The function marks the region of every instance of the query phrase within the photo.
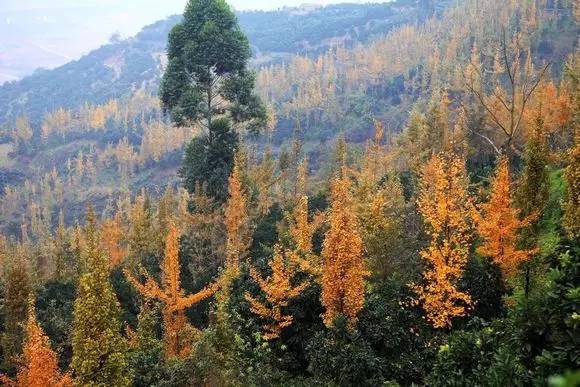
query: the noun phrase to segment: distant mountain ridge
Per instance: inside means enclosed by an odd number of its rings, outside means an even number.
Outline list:
[[[85,103],[102,103],[112,98],[122,98],[141,88],[155,94],[165,60],[165,48],[167,35],[172,27],[179,22],[181,16],[172,16],[144,28],[134,37],[105,45],[76,60],[52,70],[38,70],[32,75],[18,81],[5,83],[0,88],[0,126],[10,126],[18,116],[25,114],[33,124],[38,124],[45,113],[61,107],[75,108]],[[305,6],[294,8],[285,8],[275,11],[248,11],[238,13],[240,25],[248,36],[255,54],[253,65],[258,66],[285,61],[295,54],[316,55],[339,43],[347,46],[368,41],[389,31],[395,27],[428,16],[445,8],[452,0],[420,0],[398,0],[390,3],[364,4],[341,4],[318,7]],[[425,7],[425,3],[436,5]]]

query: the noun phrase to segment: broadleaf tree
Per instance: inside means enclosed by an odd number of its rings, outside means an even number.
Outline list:
[[[233,163],[233,156],[238,142],[236,130],[245,129],[255,132],[267,124],[266,109],[254,91],[255,74],[247,68],[251,53],[248,40],[240,28],[235,15],[224,0],[190,0],[186,6],[183,22],[176,25],[170,33],[168,41],[168,65],[160,86],[160,95],[163,107],[177,126],[200,126],[206,129],[206,135],[194,139],[186,151],[185,161],[181,173],[191,193],[196,182],[208,183],[208,193],[224,201],[227,197],[221,193],[227,192],[227,182]]]

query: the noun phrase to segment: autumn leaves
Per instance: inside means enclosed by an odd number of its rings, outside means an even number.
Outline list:
[[[472,303],[471,297],[457,287],[461,278],[469,256],[469,200],[467,190],[467,179],[464,161],[454,155],[442,153],[434,156],[424,167],[421,174],[418,206],[427,228],[427,232],[431,239],[429,246],[420,253],[427,264],[427,269],[423,274],[424,283],[413,287],[426,313],[427,318],[436,329],[450,326],[453,318],[465,314],[468,306]]]
[[[353,198],[350,189],[351,183],[345,175],[334,179],[331,188],[331,207],[328,217],[329,229],[325,236],[322,253],[324,259],[322,273],[322,303],[326,309],[323,318],[326,325],[330,326],[338,315],[344,315],[352,327],[356,322],[357,316],[364,306],[364,295],[365,291],[364,278],[366,274],[363,262],[363,242],[359,232],[358,220],[354,211]]]
[[[372,273],[370,259],[375,251],[380,249],[383,230],[392,231],[391,224],[398,222],[395,215],[405,205],[401,187],[396,176],[389,176],[389,154],[381,144],[383,140],[382,127],[377,123],[375,139],[367,144],[361,164],[351,168],[346,166],[343,146],[338,146],[338,166],[330,188],[330,208],[323,214],[308,216],[308,198],[301,190],[297,190],[292,211],[287,214],[287,238],[275,245],[273,257],[269,264],[269,275],[265,277],[250,264],[249,275],[260,288],[259,295],[246,291],[245,296],[253,313],[262,319],[264,336],[268,340],[279,337],[283,330],[292,324],[293,318],[287,311],[288,304],[313,282],[321,286],[321,302],[325,311],[322,317],[325,324],[330,327],[337,316],[344,316],[353,328],[356,324],[358,313],[364,308],[366,279]],[[419,253],[425,263],[421,281],[410,285],[415,294],[412,304],[421,305],[429,322],[436,328],[451,327],[454,318],[466,315],[474,305],[472,298],[460,285],[469,258],[477,240],[477,252],[493,260],[501,269],[508,282],[517,275],[521,264],[538,251],[533,248],[521,248],[519,232],[537,218],[537,214],[525,216],[515,206],[507,158],[499,157],[487,201],[477,206],[473,203],[464,159],[450,150],[433,155],[422,168],[418,176],[417,208],[423,219],[429,244]],[[320,257],[313,250],[312,237],[324,223],[325,231]]]
[[[523,218],[519,215],[521,211],[513,206],[512,201],[511,182],[508,161],[506,157],[501,157],[498,162],[496,173],[491,186],[491,192],[488,202],[481,205],[480,210],[474,212],[478,232],[484,242],[477,250],[481,255],[491,257],[496,264],[500,266],[506,278],[512,278],[517,274],[519,265],[536,253],[537,249],[526,250],[517,248],[519,231],[538,218],[538,212]]]
[[[18,387],[44,387],[48,386],[63,387],[73,387],[73,379],[69,373],[62,375],[59,369],[57,357],[56,353],[50,348],[50,340],[36,320],[34,303],[31,301],[28,308],[28,316],[25,327],[26,338],[24,342],[23,353],[23,361],[22,365],[18,370],[15,381],[10,379],[4,375],[0,375],[0,382],[4,385]]]
[[[161,284],[154,280],[149,274],[145,273],[146,280],[143,285],[126,269],[125,274],[131,284],[137,289],[140,294],[146,298],[160,301],[163,305],[162,311],[164,331],[165,354],[167,358],[187,355],[190,347],[187,336],[183,335],[187,322],[185,315],[185,310],[195,304],[213,295],[217,290],[216,284],[210,285],[195,294],[185,295],[181,287],[179,257],[178,232],[175,226],[171,224],[168,231],[166,242],[164,259],[161,265]]]

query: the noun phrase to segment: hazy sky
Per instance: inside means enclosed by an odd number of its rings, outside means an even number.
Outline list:
[[[188,0],[0,0],[0,84],[6,80],[16,79],[32,72],[36,67],[52,68],[77,58],[107,42],[112,33],[118,32],[124,37],[134,36],[144,26],[174,14],[181,14]],[[302,4],[326,4],[342,2],[367,2],[371,0],[228,0],[236,10],[260,9],[269,10],[287,6],[298,6]]]
[[[45,0],[2,0],[2,6],[4,10],[54,8],[57,7],[90,7],[97,6],[110,7],[112,6],[117,7],[126,4],[132,6],[139,6],[139,10],[143,11],[147,8],[167,9],[170,13],[182,10],[187,0],[167,0],[163,1],[149,0],[55,0],[48,2]],[[344,2],[366,2],[363,0],[354,0],[350,1],[342,0],[308,0],[304,1],[282,0],[231,0],[227,2],[237,9],[273,9],[284,6],[297,6],[304,3],[311,4],[326,4]]]
[[[82,29],[90,31],[101,40],[118,30],[123,36],[134,35],[145,25],[161,19],[169,15],[182,13],[187,0],[43,0],[0,0],[0,32],[4,32],[1,27],[27,24],[47,24],[49,29],[51,25],[65,24],[73,22],[78,23],[82,21]],[[326,4],[344,2],[364,3],[370,0],[231,0],[227,1],[237,10],[260,9],[275,9],[285,6],[298,6],[305,3],[310,4]],[[0,36],[0,43],[2,43],[2,36]]]

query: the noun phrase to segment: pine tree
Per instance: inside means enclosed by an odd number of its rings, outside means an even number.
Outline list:
[[[332,203],[328,219],[330,227],[325,236],[322,254],[323,258],[322,287],[322,303],[326,310],[323,316],[323,320],[327,326],[331,326],[337,316],[342,315],[347,318],[351,327],[356,324],[358,314],[363,308],[365,297],[365,286],[364,279],[366,275],[363,260],[363,242],[358,230],[359,225],[354,212],[353,199],[350,190],[351,184],[346,177],[334,179],[332,186]]]
[[[71,244],[71,251],[73,256],[75,260],[75,267],[76,271],[75,275],[77,279],[85,272],[86,267],[86,263],[83,258],[82,253],[85,243],[85,241],[81,227],[77,224],[74,229]]]
[[[147,386],[158,385],[166,376],[164,367],[166,363],[163,360],[163,342],[157,338],[157,312],[156,303],[151,301],[144,301],[141,306],[138,318],[136,331],[131,330],[129,326],[125,326],[131,350],[131,362],[135,373],[134,386]]]
[[[449,125],[449,100],[445,92],[441,97],[439,92],[435,93],[430,102],[426,114],[422,114],[416,107],[410,114],[404,137],[402,137],[404,154],[402,155],[403,159],[407,159],[411,171],[418,175],[423,165],[430,159],[432,155],[442,151],[449,142],[452,134]]]
[[[484,243],[478,249],[478,253],[492,258],[494,262],[500,266],[505,277],[510,278],[515,277],[520,264],[529,258],[536,250],[521,250],[517,248],[518,231],[524,227],[533,220],[533,216],[520,221],[519,210],[512,205],[511,184],[507,157],[503,156],[499,159],[494,178],[491,185],[491,194],[487,203],[481,205],[481,212],[475,211],[474,213],[478,231]]]
[[[532,249],[538,245],[540,234],[540,222],[543,216],[549,197],[548,153],[543,115],[537,114],[534,124],[532,135],[526,144],[524,156],[524,167],[519,183],[516,197],[521,219],[534,218],[520,231],[519,247],[523,249]],[[539,261],[533,255],[524,265],[524,293],[527,298],[532,290],[535,269]]]
[[[224,260],[226,244],[226,229],[223,219],[223,211],[212,198],[204,193],[199,185],[191,196],[186,190],[182,190],[179,205],[179,216],[184,234],[184,255],[189,256],[189,269],[193,277],[207,276],[209,273],[216,273]]]
[[[406,127],[400,139],[401,145],[401,157],[403,160],[407,160],[408,168],[415,173],[419,174],[420,170],[424,163],[425,150],[423,147],[424,144],[422,140],[424,138],[425,126],[425,116],[416,107],[410,112]]]
[[[399,259],[404,257],[402,244],[403,222],[405,203],[402,188],[398,177],[394,175],[390,169],[390,159],[386,148],[382,143],[384,135],[384,130],[380,122],[375,122],[375,138],[366,144],[362,162],[350,171],[353,178],[353,194],[356,214],[359,220],[365,251],[365,257],[373,270],[373,274],[383,277],[391,275]]]
[[[347,164],[348,150],[348,146],[344,134],[341,134],[338,138],[335,145],[333,172],[336,174],[340,174],[344,172],[344,168]]]
[[[459,290],[458,286],[464,272],[469,253],[469,239],[470,225],[469,221],[470,201],[467,191],[467,179],[464,161],[451,154],[439,154],[432,157],[422,170],[420,184],[420,194],[418,200],[418,206],[427,226],[427,232],[431,238],[430,246],[420,253],[427,265],[423,274],[424,284],[413,286],[417,296],[417,302],[421,303],[428,319],[435,328],[451,327],[453,318],[465,315],[472,301],[468,294]]]
[[[535,123],[534,133],[527,143],[524,155],[524,167],[521,178],[518,183],[517,202],[521,210],[520,215],[522,219],[535,215],[535,220],[522,230],[521,237],[521,244],[523,248],[532,248],[536,246],[539,233],[539,224],[545,209],[549,196],[548,155],[543,119],[542,117],[538,117]]]
[[[101,248],[93,208],[89,207],[87,211],[85,233],[85,242],[82,254],[86,267],[85,271],[81,277],[77,296],[74,306],[74,320],[72,340],[73,350],[72,366],[77,384],[85,386],[130,386],[132,379],[125,352],[125,343],[120,333],[120,306],[109,280],[109,262],[106,254]]]
[[[146,192],[142,191],[136,199],[129,212],[129,223],[130,225],[127,236],[130,261],[130,267],[134,268],[141,257],[152,252],[154,239],[153,234],[151,207],[150,199]]]
[[[64,220],[64,214],[62,209],[59,214],[59,221],[54,241],[54,278],[57,280],[62,280],[67,272],[67,264],[70,264],[71,258],[71,249],[70,242]]]
[[[4,329],[1,340],[3,356],[3,368],[12,368],[16,363],[17,357],[22,353],[22,342],[24,335],[23,324],[26,320],[27,314],[27,305],[30,292],[30,281],[25,262],[21,256],[16,256],[14,261],[9,267],[5,274],[6,282],[5,299],[3,307],[5,316]]]
[[[36,320],[34,304],[30,302],[26,327],[26,337],[24,343],[22,363],[18,370],[16,380],[13,381],[5,377],[0,377],[0,381],[8,386],[23,387],[73,387],[72,379],[69,374],[61,375],[58,365],[57,356],[50,346],[50,341]]]
[[[145,273],[146,279],[144,285],[133,277],[128,270],[124,272],[127,278],[143,296],[161,301],[164,306],[162,312],[163,316],[165,351],[166,358],[183,357],[187,355],[189,350],[188,339],[186,334],[187,322],[185,314],[185,310],[195,304],[213,295],[217,289],[217,285],[211,285],[192,295],[185,295],[181,286],[179,257],[178,232],[174,225],[170,225],[165,248],[165,256],[161,266],[162,272],[161,284],[157,283],[149,274]]]
[[[150,302],[145,302],[141,307],[138,317],[138,321],[137,330],[134,336],[135,339],[131,347],[137,348],[139,351],[144,353],[157,351],[158,347],[160,347],[159,342],[156,336],[156,309],[154,305],[150,305]]]

